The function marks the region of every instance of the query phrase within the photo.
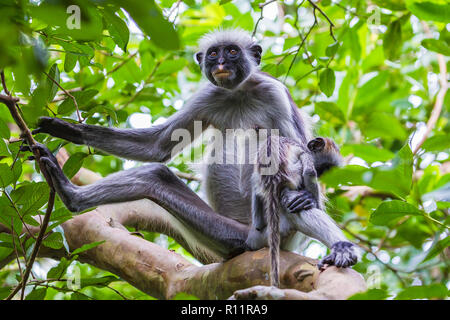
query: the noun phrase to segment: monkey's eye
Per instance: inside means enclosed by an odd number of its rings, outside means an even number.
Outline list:
[[[232,49],[229,51],[231,55],[236,55],[237,54],[237,50],[233,49]]]
[[[213,51],[209,54],[211,57],[216,57],[217,56],[217,52]]]

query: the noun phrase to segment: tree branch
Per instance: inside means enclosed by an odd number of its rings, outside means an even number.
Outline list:
[[[17,292],[22,288],[21,299],[23,299],[25,286],[32,269],[35,259],[39,252],[40,247],[48,225],[53,208],[55,197],[55,192],[51,178],[44,165],[39,162],[40,156],[39,151],[35,150],[34,154],[39,164],[42,173],[50,188],[49,198],[45,215],[37,238],[36,239],[32,253],[25,270],[23,278],[19,284],[6,299],[8,300],[12,299]],[[11,96],[11,94],[8,90],[6,84],[3,70],[0,71],[2,84],[4,91],[8,96],[0,95],[0,102],[4,103],[8,108],[13,118],[20,129],[22,135],[28,143],[30,147],[36,143],[29,129],[17,110],[16,105],[18,99]]]
[[[268,285],[267,275],[270,269],[268,250],[264,249],[253,252],[246,252],[226,262],[209,249],[207,239],[205,243],[203,237],[193,233],[187,233],[182,223],[176,219],[167,211],[150,200],[144,199],[136,201],[100,206],[94,210],[75,217],[62,224],[67,242],[72,251],[86,244],[98,241],[107,240],[103,244],[80,254],[79,260],[114,273],[144,292],[161,299],[170,299],[180,292],[185,292],[196,296],[201,299],[227,299],[237,290],[256,286]],[[352,269],[339,269],[332,267],[320,273],[317,267],[317,260],[306,258],[291,252],[281,252],[281,280],[283,293],[278,299],[344,299],[357,292],[366,290],[366,286],[362,277]],[[194,265],[183,257],[146,240],[132,235],[124,226],[136,227],[141,230],[163,233],[172,237],[198,260],[209,264],[201,266]],[[41,252],[43,256],[59,259],[67,254],[60,250],[53,250],[45,247]],[[81,181],[93,182],[100,177],[95,177],[85,169],[80,175],[87,174],[87,177],[77,177]],[[37,232],[36,228],[31,227],[32,232]],[[186,239],[197,239],[191,243]],[[0,260],[0,266],[6,264]],[[243,296],[238,294],[235,298]]]

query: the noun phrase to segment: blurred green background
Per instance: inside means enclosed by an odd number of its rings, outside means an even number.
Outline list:
[[[341,147],[347,166],[331,171],[321,179],[327,189],[329,214],[337,221],[348,237],[363,248],[362,260],[353,268],[363,274],[370,289],[355,299],[440,299],[448,297],[450,262],[449,238],[450,178],[450,99],[441,84],[447,84],[450,49],[450,6],[447,0],[407,0],[337,1],[325,0],[314,2],[322,11],[315,9],[310,1],[204,1],[200,0],[122,1],[53,1],[0,0],[0,69],[4,69],[6,84],[13,95],[18,97],[21,113],[30,128],[35,128],[37,118],[43,115],[78,120],[77,107],[85,123],[119,127],[147,127],[163,121],[181,107],[203,80],[193,57],[199,36],[218,28],[238,27],[249,31],[263,47],[262,69],[286,84],[299,108],[312,116],[316,134],[333,138]],[[37,224],[32,217],[45,211],[49,190],[26,153],[19,153],[19,132],[6,107],[0,104],[0,222],[18,232],[23,228],[17,212],[26,223]],[[27,299],[153,299],[112,274],[75,261],[38,259],[33,269],[35,280],[26,289]],[[82,166],[103,175],[141,165],[39,134],[36,138],[54,150],[63,145],[72,154],[63,171],[71,177]],[[65,248],[64,233],[59,224],[71,217],[58,198],[51,223],[55,234],[43,244],[52,248]],[[28,256],[35,240],[0,233],[0,262],[13,252],[15,245]],[[5,298],[21,278],[16,260],[0,268],[0,298]],[[145,238],[189,257],[187,252],[167,236],[144,232]],[[168,163],[174,170],[194,174],[188,163],[188,154],[182,154]],[[302,254],[319,259],[327,254],[327,248],[313,240]],[[53,277],[69,278],[75,275],[82,277],[81,288],[73,291],[63,282],[52,281]],[[77,10],[70,9],[71,4],[79,7],[80,29],[70,29],[71,24],[76,25]],[[193,189],[201,194],[198,181],[186,181]],[[54,81],[71,93],[74,99],[64,94]],[[437,117],[427,125],[433,110]]]

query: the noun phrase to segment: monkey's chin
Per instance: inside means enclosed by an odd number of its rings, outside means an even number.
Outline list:
[[[219,82],[223,82],[229,79],[231,75],[231,73],[229,72],[220,72],[222,73],[217,73],[213,75],[214,78],[216,82],[221,83]]]

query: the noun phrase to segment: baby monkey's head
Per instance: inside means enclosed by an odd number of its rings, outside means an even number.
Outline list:
[[[316,170],[318,176],[321,176],[323,173],[336,166],[341,166],[343,162],[343,159],[340,153],[339,148],[335,142],[331,139],[323,137],[318,137],[308,142],[307,146],[311,153],[313,157]]]

